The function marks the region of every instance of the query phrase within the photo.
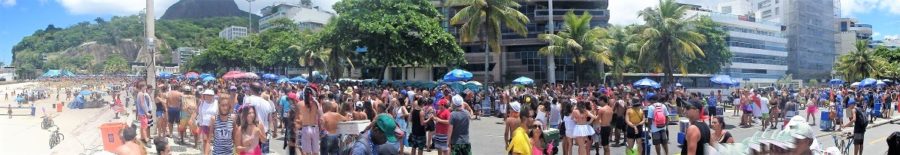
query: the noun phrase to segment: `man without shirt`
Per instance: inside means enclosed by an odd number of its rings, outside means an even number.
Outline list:
[[[312,94],[316,91],[310,88],[306,88],[303,93],[304,97],[303,103],[299,104],[299,108],[297,112],[300,114],[300,135],[299,133],[301,148],[303,154],[312,155],[317,155],[320,150],[319,131],[320,131],[318,121],[322,113],[318,100],[314,98],[315,94]]]
[[[125,142],[124,144],[116,148],[115,153],[119,155],[143,155],[147,154],[146,149],[140,145],[135,139],[137,132],[136,134],[135,128],[131,127],[126,127],[128,128],[123,129],[122,138]]]
[[[600,102],[600,107],[598,111],[600,130],[599,129],[600,137],[599,142],[601,147],[603,148],[604,155],[610,155],[610,149],[609,144],[610,138],[610,134],[613,129],[611,126],[611,123],[613,119],[613,109],[609,101],[605,96],[601,96],[599,100]],[[595,153],[599,155],[600,152],[598,147]]]
[[[178,124],[181,116],[182,104],[182,98],[183,94],[181,92],[177,91],[177,87],[173,86],[166,94],[165,98],[166,100],[165,104],[167,108],[166,110],[167,122],[167,127],[168,135],[172,136],[173,134],[175,124]]]
[[[337,131],[338,127],[338,123],[351,119],[343,116],[337,112],[337,105],[333,101],[329,101],[328,104],[323,105],[326,112],[321,117],[323,128],[326,134],[321,139],[321,148],[320,153],[324,155],[337,155],[339,151],[339,140],[340,136]]]

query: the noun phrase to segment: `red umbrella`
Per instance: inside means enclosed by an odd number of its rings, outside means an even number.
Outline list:
[[[250,72],[245,72],[247,73],[244,73],[237,78],[250,79],[259,79],[259,76],[254,73]]]
[[[225,75],[224,74],[222,78],[228,80],[239,78],[241,78],[242,75],[243,77],[244,72],[238,71],[231,71],[227,72]]]

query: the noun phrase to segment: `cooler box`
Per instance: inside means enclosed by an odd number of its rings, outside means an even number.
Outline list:
[[[881,115],[882,107],[882,103],[875,103],[871,109],[870,107],[871,111],[871,115],[872,115],[876,116],[880,118],[882,114]]]
[[[122,137],[121,130],[127,127],[127,125],[123,123],[119,122],[109,122],[111,123],[106,123],[100,126],[101,134],[100,133],[101,138],[100,138],[103,142],[103,146],[104,150],[112,152],[116,150],[116,148],[124,144]]]
[[[828,111],[822,111],[820,115],[820,129],[825,130],[831,130],[832,124],[831,126],[832,122],[830,116],[830,112]]]
[[[684,145],[685,143],[685,133],[681,132],[680,131],[677,135],[677,143],[680,145]]]
[[[680,119],[678,125],[679,123],[679,133],[685,133],[687,128],[690,124],[689,120],[685,119]]]
[[[561,136],[558,129],[550,128],[542,131],[543,133],[545,143],[547,143],[560,140]]]
[[[716,108],[716,114],[713,116],[720,116],[724,115],[725,107],[720,106]]]
[[[58,103],[58,105],[54,104],[55,105],[57,105],[55,107],[57,111],[58,112],[62,112],[63,103],[62,102]]]
[[[353,135],[357,135],[364,130],[370,124],[370,120],[358,120],[356,121],[352,121],[342,122],[338,123],[338,133],[343,134]]]

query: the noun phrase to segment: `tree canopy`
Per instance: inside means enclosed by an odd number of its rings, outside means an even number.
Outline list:
[[[340,15],[333,22],[334,30],[325,30],[321,36],[324,46],[342,46],[347,49],[353,49],[357,47],[364,47],[368,50],[361,54],[368,63],[377,66],[416,66],[461,64],[465,62],[463,58],[463,51],[457,44],[456,39],[440,25],[439,21],[442,17],[429,0],[344,0],[334,4],[334,9]],[[328,44],[346,44],[344,45],[326,45]]]

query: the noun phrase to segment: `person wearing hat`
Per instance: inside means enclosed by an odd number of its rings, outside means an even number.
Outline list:
[[[198,110],[198,116],[196,121],[199,126],[199,134],[197,137],[201,138],[202,146],[202,151],[206,153],[210,152],[209,151],[210,139],[210,127],[213,123],[211,122],[212,118],[218,114],[218,102],[214,99],[215,93],[211,90],[208,89],[201,92],[200,104]]]
[[[806,121],[805,119],[800,116],[793,116],[787,126],[790,131],[791,135],[794,139],[793,140],[795,147],[791,154],[799,155],[814,154],[811,152],[818,151],[823,151],[819,145],[813,133],[812,128]]]
[[[704,107],[701,103],[697,102],[689,102],[684,104],[685,108],[685,115],[689,120],[691,125],[687,129],[685,139],[685,148],[681,152],[682,155],[702,155],[706,153],[706,145],[708,145],[710,141],[710,129],[704,122],[700,121],[700,109]]]
[[[522,106],[518,101],[519,100],[514,100],[506,107],[508,107],[509,111],[507,116],[504,121],[505,126],[504,135],[504,141],[508,142],[512,136],[512,132],[518,127],[519,127],[521,122],[522,122],[519,117]]]
[[[507,141],[509,141],[506,147],[506,151],[511,154],[516,155],[530,155],[533,153],[532,146],[530,142],[530,139],[527,132],[531,123],[518,123],[511,135],[513,137]],[[520,122],[534,122],[531,116],[529,108],[524,108],[520,109],[521,115],[519,115],[519,119],[523,121]]]
[[[639,146],[643,146],[643,141],[642,137],[643,133],[643,125],[646,121],[644,117],[643,109],[641,107],[641,103],[640,99],[633,99],[632,104],[630,108],[626,110],[626,125],[627,123],[626,132],[626,140],[627,148],[631,148],[636,145]],[[644,151],[642,147],[638,147],[638,154]]]
[[[840,127],[846,127],[853,126],[853,133],[854,155],[861,155],[863,150],[864,137],[868,123],[868,121],[865,115],[865,112],[856,106],[862,106],[855,103],[857,102],[848,102],[847,111],[848,116],[850,120]]]
[[[432,141],[435,146],[439,151],[438,154],[441,155],[445,155],[449,154],[449,136],[450,126],[449,121],[451,112],[449,111],[450,105],[446,99],[443,99],[438,102],[439,108],[436,114],[432,118],[435,122],[436,127],[435,134]]]
[[[471,155],[471,145],[469,139],[469,129],[470,115],[469,111],[464,110],[463,106],[465,103],[463,97],[457,95],[452,98],[453,102],[451,110],[452,110],[449,122],[450,124],[450,138],[451,154],[456,155]]]

